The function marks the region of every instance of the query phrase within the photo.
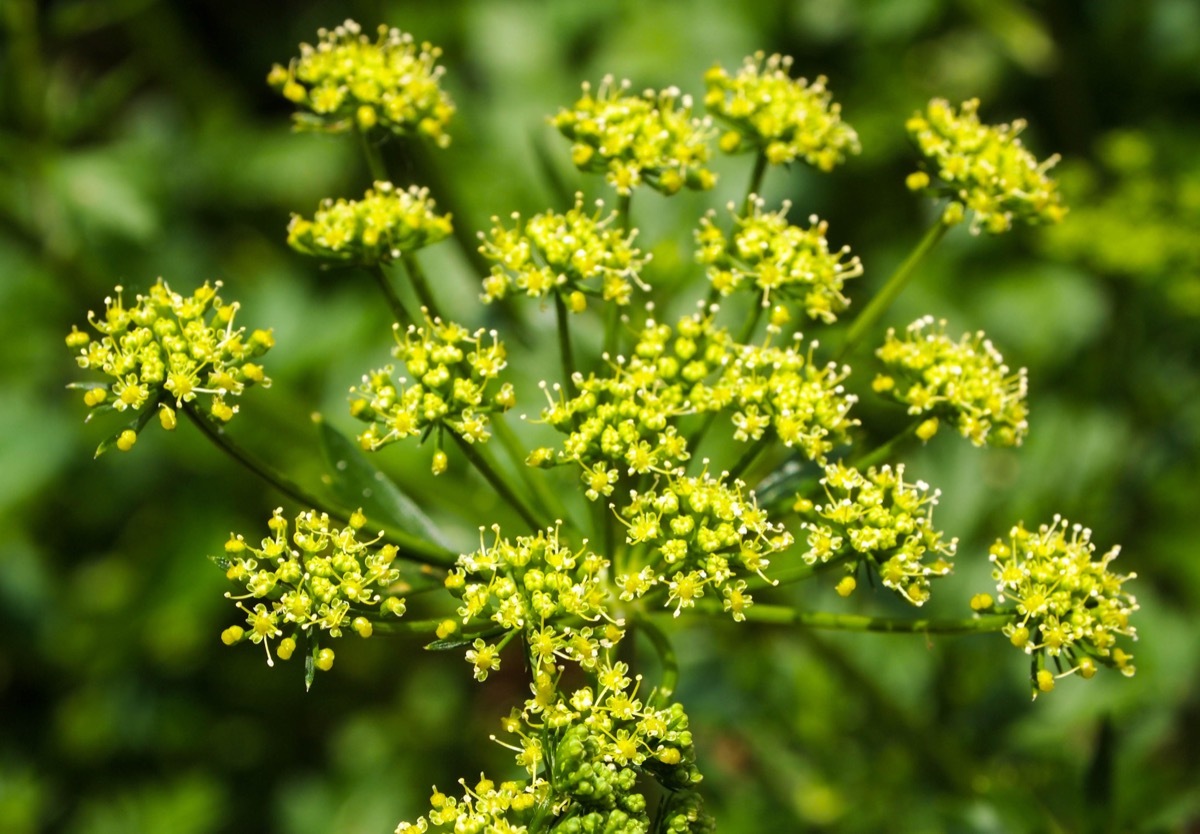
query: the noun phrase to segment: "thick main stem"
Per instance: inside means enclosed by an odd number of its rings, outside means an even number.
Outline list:
[[[943,237],[950,227],[939,219],[925,234],[911,253],[890,277],[884,286],[854,320],[848,332],[839,354],[839,360],[847,357],[890,307],[914,276],[916,268]]]

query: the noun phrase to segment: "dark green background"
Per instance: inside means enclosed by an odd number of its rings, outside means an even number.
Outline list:
[[[218,277],[250,326],[274,326],[279,346],[266,359],[275,387],[246,395],[233,433],[310,483],[323,471],[308,413],[318,409],[349,431],[344,391],[364,370],[386,360],[388,316],[365,275],[317,270],[283,243],[289,211],[311,213],[321,196],[360,194],[368,178],[351,142],[289,132],[289,106],[265,87],[266,70],[345,17],[396,25],[445,48],[446,85],[459,106],[452,147],[435,158],[460,226],[479,229],[490,215],[560,206],[552,181],[598,191],[567,168],[565,148],[543,120],[604,72],[700,94],[702,72],[715,61],[731,68],[756,48],[794,55],[796,74],[826,74],[865,151],[829,176],[798,170],[769,178],[766,197],[830,219],[831,241],[851,244],[868,270],[851,291],[858,305],[916,242],[931,215],[902,185],[915,162],[901,125],[929,96],[982,97],[985,120],[1029,119],[1026,141],[1039,155],[1064,154],[1059,171],[1072,212],[1061,229],[988,239],[952,232],[887,319],[898,326],[927,311],[950,318],[951,330],[987,329],[1010,363],[1030,368],[1031,436],[1022,450],[980,452],[948,435],[908,458],[910,470],[944,490],[938,522],[961,541],[957,577],[936,590],[930,613],[961,617],[969,594],[987,587],[986,545],[1019,519],[1035,526],[1057,512],[1092,526],[1099,547],[1123,543],[1118,569],[1137,572],[1138,677],[1067,681],[1031,706],[1024,659],[997,636],[950,639],[802,633],[701,625],[680,634],[684,701],[693,717],[708,798],[725,831],[1200,831],[1200,636],[1193,620],[1200,597],[1200,378],[1194,368],[1200,341],[1200,7],[1188,0],[1025,2],[1010,0],[812,0],[808,2],[419,2],[277,3],[3,0],[0,4],[0,357],[0,831],[129,832],[386,832],[423,812],[431,782],[449,791],[460,776],[503,772],[509,754],[484,739],[523,690],[517,675],[478,687],[458,654],[429,655],[405,640],[342,641],[335,669],[305,695],[298,665],[267,668],[255,647],[223,648],[217,634],[235,620],[222,575],[207,561],[232,529],[257,536],[280,496],[267,492],[185,426],[173,436],[148,430],[132,454],[90,458],[112,425],[86,425],[63,335],[120,282],[136,292],[161,275],[182,291]],[[690,229],[699,210],[737,196],[748,175],[746,160],[723,162],[717,194],[635,203],[660,277],[691,270]],[[471,269],[451,243],[426,258],[446,306],[476,317]],[[896,418],[864,397],[861,414],[878,441]],[[434,173],[391,149],[393,169],[422,182]],[[864,593],[848,609],[897,614],[898,607]],[[417,482],[401,451],[385,459],[401,482]],[[848,608],[823,592],[812,603]]]

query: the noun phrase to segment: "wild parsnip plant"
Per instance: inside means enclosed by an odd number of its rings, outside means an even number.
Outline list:
[[[355,445],[321,422],[321,440],[340,463],[333,497],[311,492],[236,444],[224,431],[247,387],[270,384],[260,360],[274,342],[269,330],[246,330],[238,309],[207,284],[185,296],[161,281],[131,299],[121,289],[66,338],[80,365],[105,379],[79,384],[92,415],[113,411],[132,419],[97,449],[129,451],[155,415],[167,431],[182,417],[297,504],[293,513],[277,509],[261,533],[231,535],[215,560],[227,574],[233,619],[222,641],[259,644],[270,664],[302,656],[307,684],[335,664],[334,642],[345,633],[410,635],[431,649],[461,651],[476,682],[515,668],[528,678],[528,698],[513,705],[494,740],[514,751],[516,768],[496,778],[472,778],[448,794],[434,788],[427,813],[396,831],[683,833],[715,830],[701,800],[701,772],[684,705],[673,698],[679,674],[671,633],[707,616],[785,626],[920,633],[996,632],[1029,657],[1032,694],[1049,693],[1062,677],[1092,678],[1103,666],[1131,676],[1136,602],[1112,567],[1118,547],[1098,557],[1088,529],[1057,517],[1032,529],[1019,522],[978,559],[990,559],[996,588],[973,596],[959,620],[875,617],[797,607],[780,589],[808,580],[829,582],[843,598],[875,584],[920,608],[953,566],[958,544],[933,521],[939,492],[899,462],[906,448],[935,439],[944,424],[975,445],[1019,446],[1027,432],[1026,373],[1011,369],[983,332],[963,335],[932,315],[880,334],[882,316],[947,230],[966,221],[973,233],[1002,234],[1018,223],[1057,223],[1066,214],[1048,170],[1019,141],[1020,124],[985,126],[975,103],[932,102],[906,124],[922,162],[906,185],[943,203],[938,218],[909,258],[865,305],[853,290],[864,264],[846,248],[831,248],[823,219],[794,220],[791,205],[769,206],[758,193],[772,168],[802,163],[830,173],[860,146],[823,79],[793,79],[789,57],[754,55],[732,73],[717,65],[705,75],[704,114],[678,89],[639,92],[609,76],[551,118],[574,165],[614,192],[608,203],[584,199],[525,218],[514,214],[479,233],[479,315],[462,323],[444,315],[437,296],[452,289],[427,279],[419,254],[457,231],[427,188],[390,182],[379,146],[399,138],[446,146],[453,105],[440,86],[439,50],[387,26],[371,37],[349,20],[271,71],[267,81],[297,106],[296,128],[356,136],[374,178],[362,199],[331,198],[287,227],[288,244],[321,263],[349,265],[375,279],[395,318],[395,365],[369,370],[350,388],[349,413],[364,425]],[[750,183],[743,200],[695,220],[694,310],[671,317],[645,270],[651,256],[633,224],[637,193],[712,189],[714,147],[749,159]],[[507,506],[500,518],[482,518],[468,500],[455,508],[480,535],[469,553],[456,548],[361,453],[383,453],[395,442],[428,448],[429,477],[482,477]],[[908,410],[909,427],[880,448],[861,449],[850,376]],[[540,391],[511,380],[502,324],[552,305],[556,336],[517,357],[535,363]],[[435,577],[446,593],[432,616],[411,620],[405,596],[417,575]],[[509,424],[515,409],[535,425],[518,432]],[[635,636],[658,657],[639,661]],[[828,345],[800,331],[830,332]]]

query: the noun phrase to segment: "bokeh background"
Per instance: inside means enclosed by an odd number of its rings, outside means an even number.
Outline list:
[[[981,97],[987,121],[1030,120],[1025,140],[1039,155],[1063,154],[1059,174],[1072,211],[1063,227],[990,239],[951,233],[887,319],[899,326],[928,311],[949,318],[952,330],[987,329],[1012,364],[1029,367],[1032,434],[1022,450],[981,452],[948,436],[906,457],[911,469],[943,490],[940,525],[961,539],[958,574],[934,596],[931,614],[962,616],[969,593],[986,588],[985,547],[1020,519],[1036,525],[1056,512],[1091,525],[1100,548],[1122,542],[1121,570],[1138,572],[1138,676],[1071,680],[1031,705],[1024,659],[996,635],[941,640],[700,625],[677,636],[684,665],[680,695],[693,717],[709,802],[725,831],[1200,832],[1200,486],[1200,7],[1190,0],[763,0],[759,2],[343,2],[235,3],[224,0],[1,0],[0,5],[0,730],[0,832],[376,834],[423,813],[429,786],[504,768],[509,754],[484,740],[519,692],[520,681],[474,686],[458,653],[430,654],[406,639],[342,640],[335,669],[305,695],[298,665],[267,667],[258,649],[222,647],[218,632],[235,620],[222,575],[208,560],[232,529],[258,536],[272,507],[285,502],[216,453],[194,430],[147,431],[131,455],[91,456],[112,425],[85,425],[64,334],[120,282],[136,292],[161,275],[183,290],[220,278],[249,325],[274,327],[278,345],[267,360],[274,387],[249,393],[233,429],[239,439],[314,485],[324,471],[309,413],[319,410],[347,431],[346,386],[386,358],[388,315],[365,275],[318,270],[284,245],[289,212],[311,213],[321,196],[361,194],[368,177],[352,142],[289,132],[289,107],[265,86],[266,70],[345,17],[398,26],[445,48],[446,85],[459,106],[452,147],[428,163],[392,147],[390,163],[407,178],[441,183],[439,196],[465,230],[482,227],[491,215],[561,206],[562,191],[583,187],[544,118],[605,73],[700,94],[702,72],[716,61],[731,68],[756,49],[794,55],[796,74],[826,74],[865,150],[830,176],[798,170],[768,179],[767,197],[828,218],[834,244],[850,243],[868,269],[853,291],[858,304],[917,241],[931,215],[902,185],[915,160],[901,126],[930,96]],[[722,164],[718,193],[646,203],[641,221],[660,275],[692,273],[689,231],[698,211],[738,195],[749,174],[745,159]],[[450,242],[427,254],[448,305],[477,317],[472,263]],[[384,462],[401,484],[417,484],[424,465],[399,455]],[[893,417],[864,397],[862,416],[884,438]],[[889,602],[863,594],[849,609],[896,614]],[[818,590],[812,604],[838,604]]]

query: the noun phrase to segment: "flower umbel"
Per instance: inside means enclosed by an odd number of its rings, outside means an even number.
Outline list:
[[[328,515],[309,510],[296,516],[293,534],[288,535],[288,523],[279,507],[268,523],[271,533],[256,548],[240,535],[232,535],[225,545],[225,556],[217,560],[225,567],[227,578],[244,587],[244,593],[227,594],[246,615],[249,640],[263,644],[272,665],[269,643],[287,633],[275,652],[281,659],[288,660],[297,647],[297,637],[312,642],[317,668],[328,669],[334,660],[331,651],[323,664],[317,640],[320,632],[336,639],[346,627],[366,638],[372,633],[371,621],[386,613],[399,617],[405,613],[405,600],[388,592],[401,573],[391,566],[398,552],[394,545],[376,545],[380,537],[361,541],[357,532],[367,521],[357,512],[345,528],[334,527]],[[226,642],[238,642],[240,634]]]
[[[583,171],[604,173],[608,182],[621,195],[630,196],[636,188],[644,184],[665,194],[674,194],[684,187],[703,190],[715,185],[715,174],[705,166],[709,157],[708,140],[712,131],[707,120],[692,117],[692,99],[675,88],[630,95],[628,81],[617,84],[611,76],[606,76],[595,91],[585,81],[582,96],[571,108],[561,110],[550,122],[572,143],[571,160]]]
[[[491,393],[488,388],[506,366],[506,351],[494,332],[480,329],[472,333],[458,324],[425,315],[423,326],[411,325],[402,333],[399,325],[394,325],[397,347],[392,351],[412,376],[411,385],[408,378],[392,379],[393,368],[389,366],[365,375],[360,385],[352,389],[351,415],[371,423],[358,439],[364,449],[374,450],[411,436],[426,437],[433,429],[439,430],[438,447],[440,453],[440,431],[447,430],[469,443],[484,442],[491,436],[488,427],[490,413],[507,411],[516,400],[510,383]],[[434,457],[435,475],[445,470],[444,458]]]
[[[808,548],[802,558],[811,565],[845,558],[851,575],[862,565],[877,573],[882,584],[898,593],[913,605],[921,606],[930,596],[930,579],[949,575],[958,540],[944,541],[942,533],[932,525],[932,512],[940,494],[921,481],[904,482],[904,465],[871,467],[864,473],[838,462],[827,467],[821,481],[828,501],[818,505],[801,496],[794,507],[804,519],[801,526],[807,533]],[[855,583],[847,583],[837,588],[844,597],[853,591]]]
[[[1119,670],[1127,676],[1135,674],[1131,655],[1116,644],[1121,636],[1136,640],[1136,630],[1129,622],[1130,615],[1139,608],[1134,596],[1122,588],[1135,574],[1122,575],[1109,570],[1110,563],[1118,556],[1120,547],[1114,547],[1097,560],[1090,530],[1055,515],[1052,523],[1031,531],[1020,524],[1012,529],[1008,541],[998,540],[989,551],[1000,607],[1015,606],[1017,618],[1003,630],[1014,646],[1033,656],[1034,695],[1052,689],[1054,678],[1074,674],[1091,679],[1099,663]],[[1046,669],[1046,657],[1053,661],[1057,676]]]
[[[230,420],[239,408],[227,402],[255,384],[271,385],[261,366],[253,361],[275,344],[270,330],[256,330],[247,336],[244,328],[233,326],[239,303],[225,304],[217,294],[222,283],[204,284],[188,297],[173,291],[161,278],[144,294],[137,294],[134,306],[126,307],[121,286],[116,288],[116,297],[106,298],[106,311],[101,317],[89,312],[89,325],[102,336],[97,339],[74,327],[66,339],[68,346],[79,350],[76,360],[80,368],[99,371],[112,379],[103,384],[83,383],[72,387],[86,388],[84,399],[93,414],[111,411],[137,413],[136,425],[100,447],[100,453],[113,444],[124,451],[132,447],[137,434],[157,409],[160,422],[168,431],[176,426],[175,410],[204,396],[210,416],[222,422]]]
[[[582,194],[577,194],[574,207],[563,215],[550,211],[535,215],[523,223],[519,214],[512,214],[513,229],[504,228],[499,218],[493,218],[493,228],[487,236],[480,234],[480,252],[494,263],[490,275],[484,279],[482,299],[488,303],[505,296],[512,288],[536,299],[556,293],[572,300],[569,309],[581,313],[586,307],[586,296],[592,296],[621,305],[629,304],[635,283],[644,290],[649,289],[637,275],[649,258],[633,245],[637,232],[621,230],[615,212],[603,216],[603,202],[597,200],[594,212],[585,212]]]
[[[1000,354],[982,332],[966,334],[956,343],[945,334],[946,321],[926,316],[910,324],[902,338],[889,328],[884,345],[875,351],[890,373],[878,375],[872,384],[875,390],[908,405],[908,413],[914,415],[944,415],[953,418],[960,433],[975,445],[1020,446],[1028,429],[1026,404],[1027,376],[1024,368],[1012,373]],[[923,435],[926,440],[937,429],[934,421]]]
[[[728,236],[714,222],[715,213],[711,211],[701,219],[696,235],[698,261],[707,266],[708,279],[719,294],[726,297],[744,286],[758,293],[764,308],[774,301],[798,300],[809,318],[832,324],[850,302],[842,292],[845,280],[861,276],[863,269],[857,256],[852,257],[848,246],[832,252],[825,235],[829,224],[811,216],[808,228],[788,224],[786,216],[791,204],[786,202],[778,212],[763,212],[764,201],[754,196],[749,215],[742,215],[732,203],[728,208],[734,216],[734,229]]]
[[[451,141],[445,129],[455,107],[439,85],[444,69],[435,65],[442,51],[427,43],[417,46],[410,34],[381,25],[374,41],[351,19],[332,30],[320,29],[316,46],[301,44],[299,57],[286,68],[275,64],[268,76],[268,83],[306,111],[295,115],[296,128],[337,133],[355,129],[366,131],[376,128],[396,134],[423,136],[444,147]]]
[[[1047,224],[1060,222],[1066,212],[1055,181],[1046,174],[1059,160],[1057,154],[1041,163],[1025,148],[1018,137],[1027,124],[1022,120],[995,126],[981,124],[977,114],[980,102],[974,98],[963,103],[957,113],[945,99],[932,99],[925,112],[910,117],[906,126],[913,141],[931,164],[932,172],[919,171],[909,176],[908,183],[913,190],[928,190],[936,196],[946,196],[950,199],[943,216],[946,223],[959,223],[967,209],[974,213],[970,228],[975,234],[982,228],[993,234],[1007,232],[1016,220],[1031,224]]]
[[[776,54],[767,58],[762,51],[744,59],[742,67],[732,76],[720,66],[715,66],[705,74],[706,92],[704,101],[707,111],[731,128],[719,140],[720,148],[728,154],[756,150],[774,165],[786,164],[800,158],[824,171],[830,171],[849,154],[859,153],[858,137],[853,128],[841,120],[840,108],[826,88],[827,78],[819,75],[811,84],[805,78],[793,79],[789,74],[793,59]]]
[[[364,265],[387,263],[445,238],[453,232],[450,215],[436,215],[433,201],[429,196],[428,189],[412,186],[407,189],[398,189],[389,182],[380,181],[359,200],[327,199],[322,201],[311,221],[294,213],[288,227],[288,244],[298,252],[315,257]]]

